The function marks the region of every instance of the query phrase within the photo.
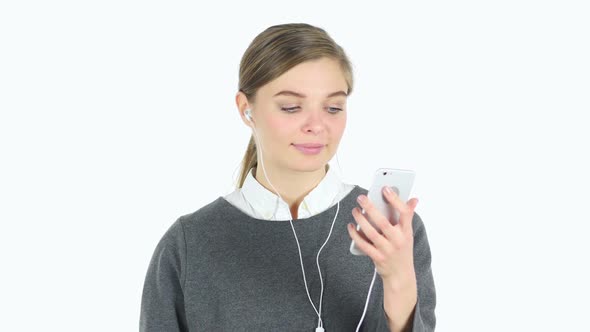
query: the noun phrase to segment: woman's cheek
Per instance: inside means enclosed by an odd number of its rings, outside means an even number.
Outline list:
[[[273,137],[277,138],[282,141],[283,140],[289,140],[298,139],[295,137],[290,137],[290,135],[293,131],[293,123],[285,119],[278,118],[274,118],[269,121],[270,128],[272,128],[273,132]],[[297,143],[291,141],[287,143]]]

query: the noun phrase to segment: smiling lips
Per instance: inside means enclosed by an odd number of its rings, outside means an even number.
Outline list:
[[[295,148],[307,155],[313,155],[317,154],[321,152],[325,146],[325,144],[313,143],[308,143],[306,144],[292,144],[296,147]]]

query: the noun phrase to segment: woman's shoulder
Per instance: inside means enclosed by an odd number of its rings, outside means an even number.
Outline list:
[[[210,202],[193,212],[182,215],[175,220],[168,228],[161,238],[155,251],[160,252],[174,246],[180,253],[184,252],[187,239],[198,237],[199,234],[212,230],[211,225],[222,224],[218,221],[228,215],[223,212],[226,207],[221,196]]]
[[[178,218],[176,222],[182,225],[183,227],[192,226],[196,224],[205,222],[205,221],[213,219],[217,219],[221,216],[227,214],[227,201],[222,197],[221,196],[192,212],[182,215]]]

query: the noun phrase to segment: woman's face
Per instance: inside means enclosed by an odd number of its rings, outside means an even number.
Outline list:
[[[304,172],[314,171],[324,167],[336,152],[345,128],[347,119],[346,104],[348,87],[338,62],[328,58],[320,59],[301,63],[259,89],[256,96],[255,104],[251,104],[252,116],[259,142],[262,146],[265,166],[271,165],[278,168]],[[303,144],[318,144],[323,147],[316,153],[304,152],[296,146]],[[260,159],[260,148],[258,154]]]

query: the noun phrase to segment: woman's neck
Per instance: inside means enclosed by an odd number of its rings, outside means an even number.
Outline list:
[[[325,177],[328,167],[321,168],[315,171],[307,172],[287,171],[265,166],[266,172],[272,183],[282,198],[289,206],[293,219],[297,219],[297,212],[299,207],[305,196],[315,188],[321,181]],[[275,190],[270,184],[266,178],[264,173],[262,167],[255,167],[255,178],[263,187],[276,194]]]

